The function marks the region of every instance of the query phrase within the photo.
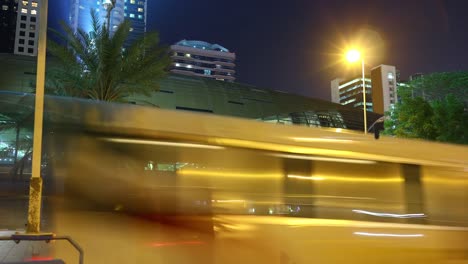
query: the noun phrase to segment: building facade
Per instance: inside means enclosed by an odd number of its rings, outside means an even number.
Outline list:
[[[69,20],[70,25],[74,31],[81,29],[87,32],[92,32],[92,27],[91,10],[95,10],[101,23],[107,23],[107,11],[103,5],[106,0],[71,0]],[[111,31],[115,31],[118,25],[123,22],[124,18],[124,0],[117,0],[114,8],[111,13],[110,20],[110,27]]]
[[[13,53],[14,51],[15,38],[17,15],[18,1],[8,0],[0,0],[0,53]]]
[[[391,109],[391,106],[397,102],[397,72],[395,66],[385,65],[380,65],[371,69],[371,74],[365,78],[366,103],[367,111],[376,112],[374,113],[382,114]],[[337,78],[331,81],[331,101],[336,103],[362,109],[364,104],[363,99],[362,77],[356,77],[358,78],[346,79]]]
[[[117,0],[114,8],[111,13],[110,20],[110,25],[111,31],[115,31],[119,24],[123,22],[126,19],[130,20],[131,24],[130,33],[126,44],[128,45],[137,39],[143,36],[146,31],[147,0]],[[75,31],[80,28],[88,32],[92,31],[91,14],[91,10],[94,9],[98,15],[101,23],[107,23],[107,11],[104,7],[104,3],[109,0],[92,1],[94,0],[72,0],[71,9],[70,11],[69,22],[71,26]]]
[[[147,11],[147,0],[124,0],[124,18],[131,20],[131,27],[129,37],[126,43],[128,45],[136,40],[140,38],[144,35],[146,31]]]
[[[321,127],[342,128],[362,131],[363,125],[363,116],[361,110],[348,106],[280,91],[276,91],[239,83],[218,81],[208,78],[172,74],[159,82],[159,91],[153,93],[148,97],[144,95],[134,95],[127,100],[138,105],[155,106],[164,109],[180,110],[253,119],[266,122],[288,125],[297,125],[315,127]],[[381,116],[370,112],[367,119],[369,126]]]
[[[362,77],[358,77],[356,78],[348,79],[344,79],[338,78],[331,81],[331,94],[332,102],[356,108],[363,109],[363,84]],[[372,98],[372,90],[371,79],[366,76],[365,81],[366,101],[367,111],[373,111]]]
[[[172,59],[171,72],[185,75],[203,77],[218,80],[232,82],[235,80],[235,53],[230,52],[229,50],[217,44],[211,44],[203,41],[187,40],[183,40],[171,46],[171,57]]]
[[[24,0],[18,2],[18,12],[16,25],[15,40],[14,53],[20,55],[37,56],[37,52],[39,29],[39,13],[40,7],[42,0]]]
[[[373,107],[373,111],[380,114],[384,114],[385,112],[390,110],[397,101],[397,77],[396,70],[394,66],[385,65],[381,65],[376,67],[371,70],[372,90],[373,96],[372,101]]]
[[[0,53],[13,53],[18,55],[37,56],[37,49],[39,29],[39,16],[41,0],[24,0],[20,1],[16,0],[0,0],[0,44]]]

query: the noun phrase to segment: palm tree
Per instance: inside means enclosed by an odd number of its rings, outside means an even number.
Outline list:
[[[129,34],[131,27],[131,22],[125,19],[112,34],[107,26],[101,24],[95,11],[91,10],[92,30],[90,34],[79,28],[76,33],[67,23],[62,23],[62,27],[65,33],[54,31],[66,45],[62,45],[58,42],[49,39],[48,46],[48,52],[58,60],[58,67],[54,67],[48,71],[47,84],[46,88],[47,92],[57,95],[78,97],[106,101],[124,101],[127,96],[136,93],[148,94],[153,91],[157,91],[158,87],[157,81],[166,74],[166,69],[170,62],[167,49],[159,45],[159,38],[156,32],[148,33],[143,37],[131,44],[128,48],[124,48],[124,44]]]

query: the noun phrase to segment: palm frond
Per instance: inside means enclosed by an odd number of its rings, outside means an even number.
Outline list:
[[[113,33],[100,21],[96,11],[92,9],[91,14],[92,31],[88,33],[81,29],[75,31],[68,25],[62,23],[64,34],[57,31],[52,30],[62,41],[66,41],[67,45],[65,46],[53,41],[49,41],[48,48],[50,53],[59,60],[61,67],[53,68],[48,71],[47,90],[55,94],[81,97],[98,100],[115,101],[121,101],[130,94],[137,93],[147,94],[158,89],[157,80],[166,75],[166,69],[170,62],[167,52],[167,48],[159,46],[159,37],[157,33],[150,33],[137,40],[128,48],[124,49],[131,26],[130,21],[126,20],[118,26]]]

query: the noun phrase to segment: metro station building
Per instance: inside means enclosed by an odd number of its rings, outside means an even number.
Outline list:
[[[240,83],[214,80],[210,78],[184,75],[172,73],[159,82],[159,91],[151,93],[150,96],[142,95],[132,95],[127,99],[131,104],[164,109],[198,112],[204,114],[211,114],[243,118],[284,125],[295,125],[326,128],[348,129],[362,131],[363,127],[363,113],[361,109],[356,108],[318,99],[310,98],[282,91],[268,89]],[[31,93],[36,79],[36,62],[34,57],[9,54],[0,54],[0,62],[7,66],[0,74],[0,98],[2,93]],[[18,121],[7,114],[0,104],[0,124],[9,124],[14,128],[0,130],[0,147],[4,149],[10,149],[9,153],[0,154],[1,162],[13,162],[17,157],[13,156],[17,133],[14,123]],[[369,111],[367,115],[369,128],[381,115]],[[20,122],[32,124],[32,107],[30,115],[24,115]],[[19,138],[30,136],[28,131],[20,128]],[[157,122],[157,120],[148,120],[148,122]]]

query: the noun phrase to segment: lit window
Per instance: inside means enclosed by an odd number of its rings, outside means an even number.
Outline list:
[[[33,1],[31,4],[32,7],[38,7],[38,3]]]
[[[130,18],[134,18],[135,16],[132,12],[129,16]]]
[[[21,11],[21,13],[27,14],[28,12],[28,10],[26,8],[22,8]]]
[[[33,15],[37,15],[37,10],[33,9],[32,11],[31,9],[31,14]]]
[[[390,80],[394,79],[394,77],[393,72],[388,72],[388,74],[387,78]]]
[[[10,8],[6,5],[2,5],[2,10],[7,10]]]
[[[143,15],[138,15],[139,20],[140,19],[143,19]]]
[[[132,27],[128,30],[131,32],[134,30]]]
[[[191,54],[185,54],[186,57],[191,57]]]
[[[211,75],[211,70],[205,69],[204,71],[204,75]]]
[[[175,64],[176,67],[180,67],[180,64],[178,63]]]
[[[143,8],[138,8],[138,12],[144,12]]]
[[[135,4],[136,1],[134,0],[130,0],[131,5],[132,4]]]
[[[187,65],[186,68],[192,68],[192,65]]]
[[[22,1],[23,6],[27,6],[28,5],[28,1]]]

